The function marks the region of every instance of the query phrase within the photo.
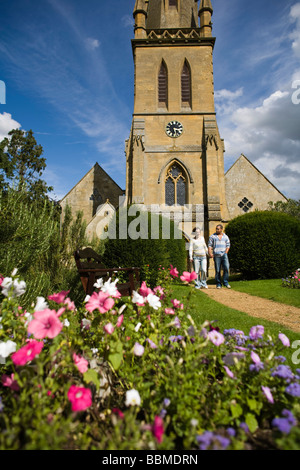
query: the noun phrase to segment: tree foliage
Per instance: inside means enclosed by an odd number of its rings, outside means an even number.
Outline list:
[[[285,202],[281,201],[273,202],[269,202],[269,207],[271,211],[281,212],[286,213],[290,215],[299,219],[300,221],[300,200],[289,199]]]
[[[15,129],[9,132],[7,137],[0,142],[0,169],[2,173],[0,180],[1,189],[7,189],[8,186],[12,186],[19,190],[26,187],[29,195],[34,199],[44,196],[54,188],[48,187],[46,182],[41,179],[42,174],[46,167],[46,159],[42,157],[43,151],[42,146],[37,144],[32,130],[26,131]]]

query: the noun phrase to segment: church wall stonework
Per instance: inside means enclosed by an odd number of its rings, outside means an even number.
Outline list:
[[[243,154],[228,171],[225,176],[226,199],[230,217],[230,219],[254,210],[266,210],[269,208],[268,203],[271,201],[275,202],[278,201],[287,201],[286,197],[281,193],[277,189]]]

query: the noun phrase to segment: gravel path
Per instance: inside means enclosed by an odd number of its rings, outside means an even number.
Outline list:
[[[203,292],[216,301],[231,308],[244,312],[251,316],[256,317],[263,318],[270,321],[278,323],[296,332],[300,332],[300,308],[295,307],[265,299],[230,289],[223,288],[217,290],[215,286],[209,286],[208,289],[201,289],[201,292]]]

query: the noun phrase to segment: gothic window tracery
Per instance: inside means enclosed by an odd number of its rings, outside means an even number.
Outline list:
[[[186,204],[186,198],[187,180],[182,168],[177,163],[173,163],[170,167],[167,172],[165,182],[165,204],[169,206],[175,205],[179,205],[181,206]]]

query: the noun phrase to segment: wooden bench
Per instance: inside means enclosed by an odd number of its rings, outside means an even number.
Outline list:
[[[108,268],[104,266],[101,256],[96,253],[93,249],[89,248],[74,251],[74,256],[78,272],[86,295],[90,295],[97,289],[93,286],[99,278],[102,278],[104,282],[113,277],[118,278],[118,272],[121,279],[125,273],[126,279],[125,283],[121,281],[115,285],[122,296],[131,296],[134,290],[136,290],[139,286],[139,278],[140,268],[135,267],[119,268]]]

